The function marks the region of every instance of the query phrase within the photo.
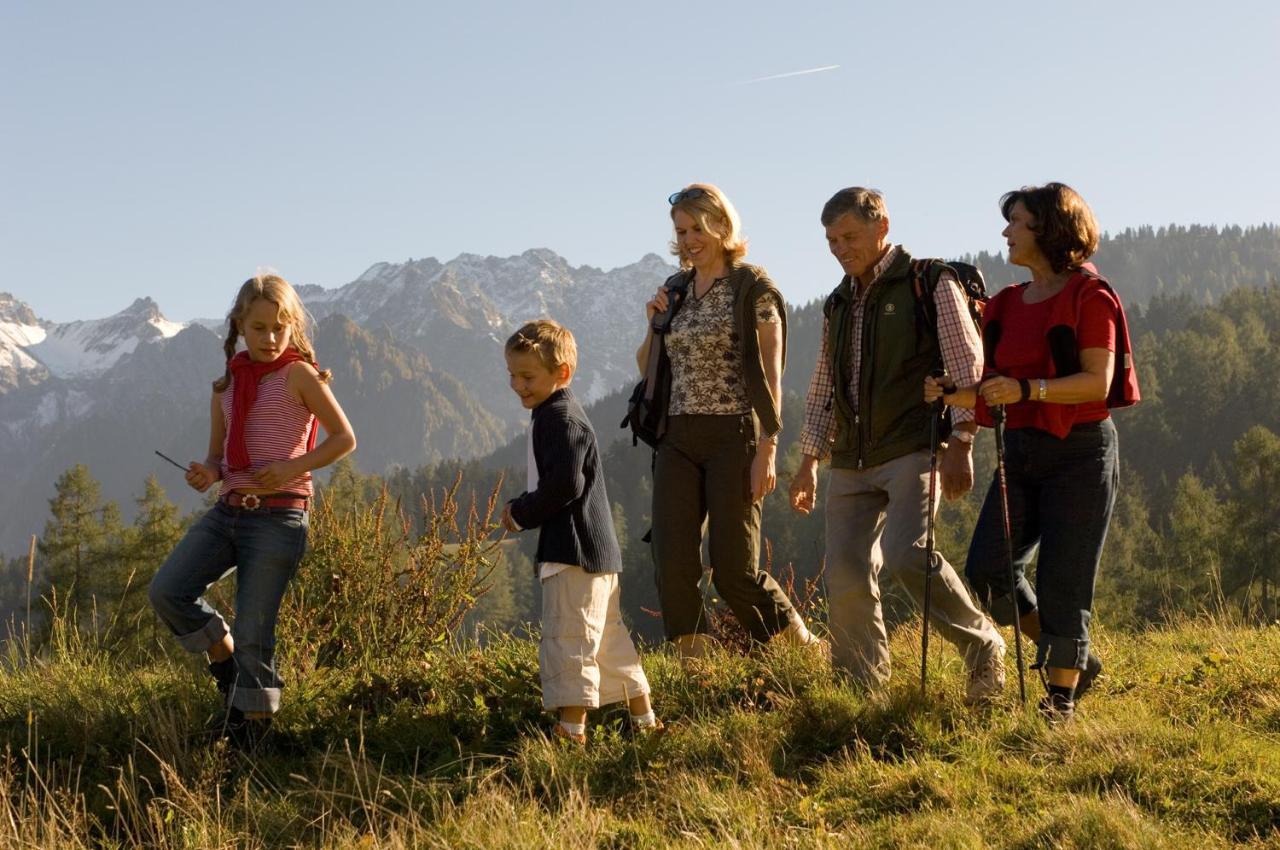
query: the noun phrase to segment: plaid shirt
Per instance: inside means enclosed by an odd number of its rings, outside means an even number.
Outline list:
[[[944,272],[934,293],[937,316],[939,342],[947,374],[961,387],[979,383],[983,370],[983,356],[980,336],[970,317],[965,297],[954,275]],[[802,453],[823,460],[829,458],[835,431],[832,370],[828,353],[828,321],[824,318],[821,341],[816,365],[807,391],[804,424],[800,439]],[[868,294],[897,257],[900,248],[893,245],[873,267],[870,284],[858,288],[849,318],[852,324],[850,384],[846,389],[847,397],[855,410],[857,406],[862,344],[863,317]],[[974,418],[973,410],[950,407],[953,423],[971,422]]]

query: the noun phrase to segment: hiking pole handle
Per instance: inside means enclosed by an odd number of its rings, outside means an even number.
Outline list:
[[[957,389],[957,383],[940,368],[936,368],[930,372],[930,376],[941,388],[944,394],[954,394]],[[939,410],[946,405],[941,396],[933,403],[935,408]]]

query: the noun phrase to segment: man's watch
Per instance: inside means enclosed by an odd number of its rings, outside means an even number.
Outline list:
[[[972,445],[974,441],[975,437],[974,433],[960,430],[955,430],[951,435],[954,439],[967,444]]]

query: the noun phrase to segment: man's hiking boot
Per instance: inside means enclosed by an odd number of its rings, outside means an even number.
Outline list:
[[[225,698],[230,692],[236,678],[236,669],[233,657],[229,657],[221,661],[209,662],[208,667],[209,673],[215,680],[218,690]]]
[[[1103,668],[1100,658],[1092,652],[1089,652],[1084,670],[1080,674],[1074,692],[1074,699],[1077,703],[1092,686]]]
[[[969,672],[965,695],[965,704],[976,705],[990,701],[1000,695],[1006,685],[1006,674],[1004,666],[1005,647],[1001,645],[997,651],[987,653]]]
[[[1042,716],[1050,727],[1055,727],[1063,725],[1071,721],[1074,715],[1075,701],[1061,693],[1049,693],[1042,698],[1038,707]]]

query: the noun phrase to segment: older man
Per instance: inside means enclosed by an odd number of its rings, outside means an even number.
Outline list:
[[[826,505],[826,570],[834,660],[860,681],[874,685],[890,678],[890,661],[880,599],[880,581],[895,577],[918,603],[924,597],[927,517],[938,505],[929,503],[931,409],[922,402],[924,377],[940,366],[961,385],[977,384],[982,372],[981,343],[954,273],[937,263],[922,290],[935,309],[921,310],[912,277],[912,256],[888,240],[889,218],[880,193],[855,186],[837,192],[823,208],[821,219],[830,249],[846,274],[826,304],[821,348],[808,391],[801,445],[804,458],[791,483],[792,508],[806,514],[816,506],[817,463],[829,458],[832,466]],[[1004,686],[1004,639],[974,604],[952,566],[936,551],[930,617],[938,631],[961,650],[970,672],[965,697],[973,703],[995,696]],[[974,484],[971,450],[976,427],[971,410],[952,410],[953,431],[940,459],[942,493],[949,499],[959,498]]]

